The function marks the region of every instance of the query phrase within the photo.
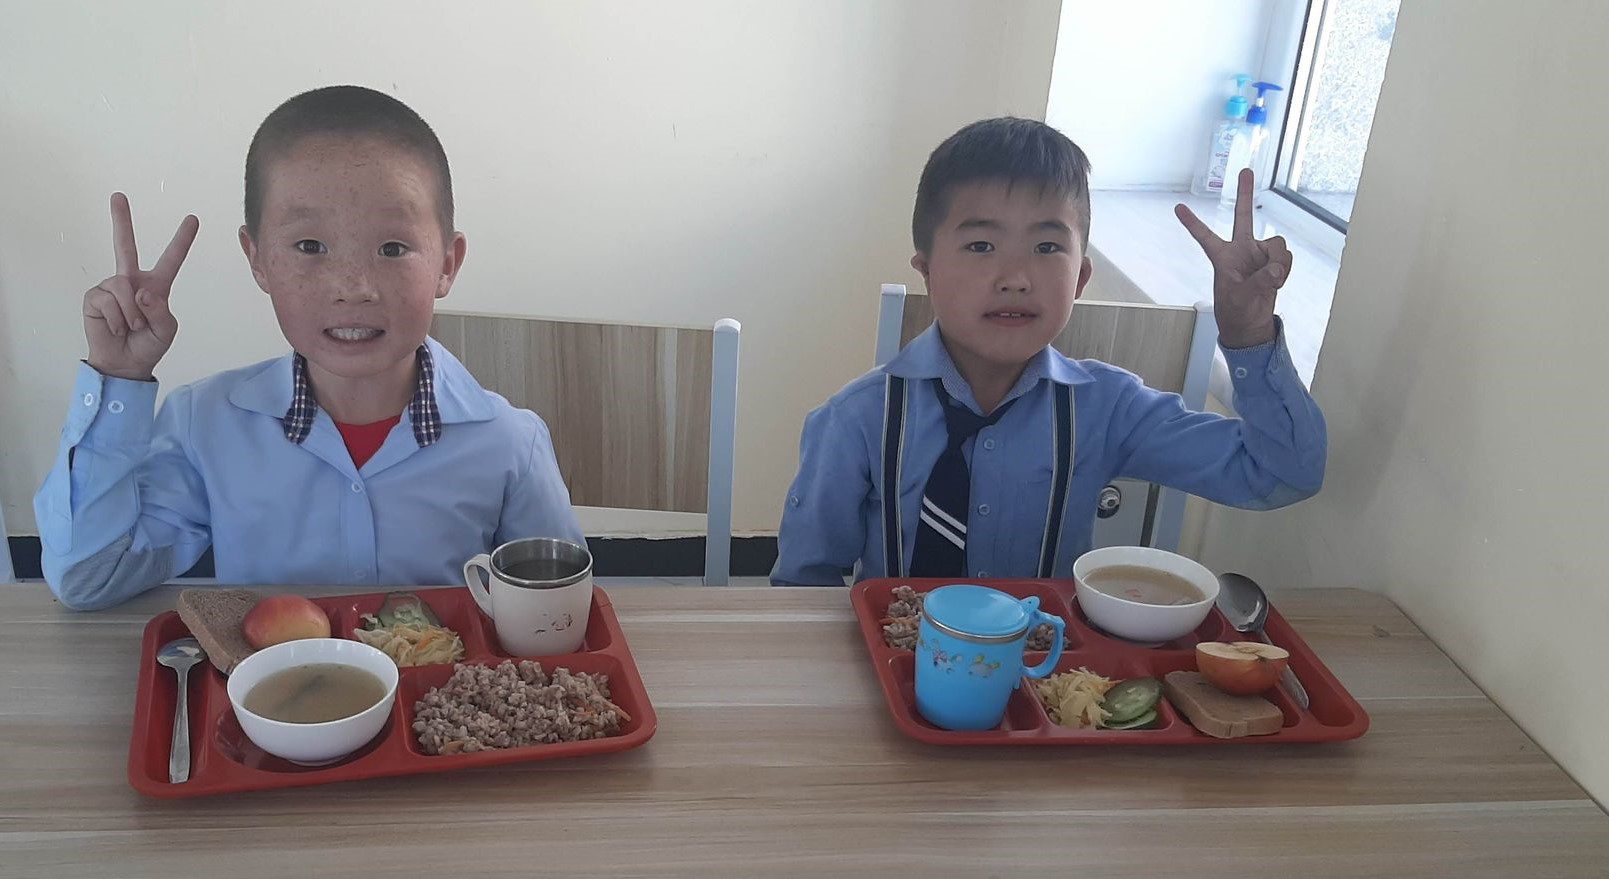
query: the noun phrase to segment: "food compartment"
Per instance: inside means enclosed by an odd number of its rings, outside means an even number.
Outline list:
[[[603,740],[635,736],[652,718],[651,708],[641,696],[641,685],[631,677],[633,673],[622,660],[609,653],[587,652],[556,657],[532,660],[492,659],[460,664],[467,668],[497,668],[509,662],[531,661],[540,665],[553,686],[555,669],[563,668],[573,673],[603,674],[608,676],[608,700],[622,713],[617,732],[600,738],[562,741],[450,754],[430,754],[421,744],[414,726],[417,716],[416,704],[433,689],[447,685],[457,669],[451,666],[431,666],[405,671],[398,692],[400,711],[399,739],[404,743],[410,757],[446,763],[454,761],[472,765],[478,762],[506,762],[506,755],[518,753],[531,755],[521,759],[538,759],[542,756],[564,756],[573,752],[599,750],[598,743]],[[567,699],[571,720],[589,724],[592,716],[589,706]],[[510,703],[502,691],[487,692],[490,702],[500,706]],[[462,713],[468,727],[474,714],[467,707]]]
[[[1194,649],[1187,651],[1156,651],[1151,662],[1153,676],[1161,680],[1168,673],[1181,670],[1199,671]],[[1283,730],[1289,730],[1302,722],[1303,713],[1293,698],[1286,693],[1282,687],[1276,687],[1259,695],[1279,708],[1283,717]],[[1213,738],[1201,732],[1180,715],[1184,727],[1205,740]],[[1265,737],[1247,737],[1252,739]]]
[[[464,655],[460,661],[470,660],[489,654],[483,621],[466,589],[458,588],[424,590],[398,590],[415,595],[440,619],[442,626],[458,634],[464,645]],[[353,631],[362,625],[364,614],[377,614],[390,593],[376,593],[364,595],[342,597],[337,612],[338,625],[333,633],[335,637],[356,640]]]
[[[139,697],[146,706],[144,737],[136,736],[133,747],[137,753],[131,754],[143,775],[154,784],[169,785],[169,761],[178,691],[176,674],[173,670],[154,662],[154,656],[143,665]],[[207,750],[204,746],[209,717],[217,715],[220,703],[224,711],[231,711],[224,688],[225,678],[206,660],[190,669],[188,677],[188,714],[191,744],[191,779],[198,778],[207,764]],[[176,614],[168,614],[155,639],[156,648],[189,633]]]
[[[910,651],[914,649],[914,639],[917,616],[903,617],[902,631],[909,633],[899,646],[889,644],[884,632],[884,626],[895,620],[889,616],[889,609],[895,601],[896,588],[906,586],[919,595],[958,581],[938,579],[883,581],[861,584],[856,603],[869,632],[876,635],[876,643],[889,650]],[[1018,581],[991,582],[984,585],[1018,598],[1039,597],[1041,611],[1067,621],[1064,650],[1073,650],[1082,646],[1082,639],[1073,620],[1069,602],[1047,581],[1026,580]],[[1029,653],[1037,661],[1043,657],[1046,648],[1032,641]]]
[[[1005,714],[1000,725],[989,731],[961,731],[945,730],[930,723],[917,709],[915,690],[915,655],[910,652],[903,652],[886,660],[886,668],[896,685],[896,694],[906,714],[914,724],[940,735],[972,736],[998,734],[1003,739],[1020,738],[1026,736],[1037,736],[1050,723],[1034,697],[1021,686],[1013,690],[1008,700]]]
[[[598,652],[608,650],[614,642],[614,635],[601,608],[608,603],[606,596],[599,587],[594,588],[583,640],[576,653]],[[517,655],[507,650],[498,639],[495,621],[475,608],[474,612],[484,632],[484,649],[478,653],[476,658],[487,657],[496,660],[521,658],[540,659],[544,660],[575,654],[563,654],[546,657]]]
[[[242,730],[231,705],[225,696],[224,710],[211,718],[207,728],[209,732],[209,756],[231,762],[250,770],[280,774],[316,773],[351,767],[367,759],[383,759],[382,751],[399,728],[401,723],[397,707],[393,705],[385,725],[377,735],[366,744],[345,756],[317,765],[300,764],[270,754],[258,747]]]
[[[1129,647],[1163,650],[1192,650],[1197,643],[1208,641],[1221,641],[1244,640],[1245,636],[1234,631],[1217,608],[1212,608],[1205,619],[1191,632],[1179,638],[1159,643],[1135,642],[1105,631],[1089,619],[1075,598],[1071,619],[1075,620],[1081,639],[1086,638],[1092,643],[1107,643]]]
[[[1023,686],[1044,715],[1046,722],[1057,736],[1093,737],[1099,739],[1116,738],[1122,740],[1177,732],[1184,720],[1164,697],[1156,703],[1157,718],[1151,725],[1141,728],[1125,730],[1084,728],[1058,723],[1051,718],[1051,712],[1040,695],[1033,679],[1025,678]],[[1156,677],[1160,684],[1160,677],[1153,673],[1151,663],[1144,655],[1093,650],[1066,652],[1056,665],[1054,674],[1064,674],[1081,668],[1117,682],[1139,678]]]

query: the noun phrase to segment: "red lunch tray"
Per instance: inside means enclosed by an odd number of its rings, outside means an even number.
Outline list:
[[[567,758],[627,750],[645,743],[656,731],[657,718],[608,597],[595,587],[587,632],[579,653],[549,657],[511,657],[498,644],[492,622],[481,614],[466,588],[412,590],[465,642],[464,664],[498,664],[513,658],[538,660],[547,672],[561,666],[575,672],[607,673],[612,701],[630,715],[618,735],[600,739],[435,756],[422,752],[411,730],[415,703],[431,688],[444,684],[454,671],[451,664],[402,668],[391,716],[383,732],[362,749],[336,763],[317,767],[300,766],[263,752],[241,732],[226,692],[226,677],[208,661],[194,667],[188,678],[192,765],[189,782],[169,783],[168,762],[177,692],[175,673],[154,660],[161,645],[190,633],[175,611],[159,614],[145,626],[128,766],[128,780],[137,791],[154,797],[177,798],[313,785],[378,777],[449,771],[527,761]],[[364,613],[376,613],[386,593],[312,598],[329,615],[335,637],[350,637]]]
[[[1159,722],[1151,729],[1134,730],[1074,729],[1053,722],[1026,680],[1011,695],[1004,720],[996,729],[981,731],[949,731],[931,724],[915,710],[913,651],[888,647],[881,626],[896,586],[907,585],[920,594],[954,581],[939,579],[865,580],[851,588],[852,603],[875,671],[896,726],[907,735],[922,742],[943,745],[1195,745],[1309,743],[1349,740],[1363,735],[1370,724],[1366,713],[1276,609],[1271,609],[1264,629],[1274,643],[1290,651],[1290,666],[1310,695],[1310,709],[1304,711],[1280,688],[1265,694],[1284,714],[1284,727],[1275,734],[1225,739],[1211,737],[1193,727],[1164,697],[1158,704]],[[1162,677],[1171,671],[1196,669],[1194,645],[1204,641],[1249,640],[1249,636],[1234,631],[1216,607],[1192,634],[1152,648],[1110,637],[1093,627],[1078,609],[1072,580],[983,580],[975,581],[1020,598],[1039,596],[1042,610],[1067,621],[1067,646],[1055,669],[1059,673],[1083,667],[1109,678]],[[1044,653],[1029,653],[1026,660],[1030,665],[1043,661]]]

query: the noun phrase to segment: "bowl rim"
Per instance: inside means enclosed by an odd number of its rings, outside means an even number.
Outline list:
[[[329,638],[299,639],[283,642],[257,651],[248,656],[231,672],[226,692],[232,707],[235,711],[271,728],[295,730],[323,730],[361,718],[379,709],[389,711],[400,685],[401,675],[390,656],[377,648],[360,641],[333,637]],[[357,713],[327,721],[312,723],[298,723],[276,720],[251,711],[244,706],[244,694],[236,700],[232,684],[241,668],[256,657],[289,645],[296,645],[300,641],[328,641],[355,645],[356,652],[377,654],[390,664],[392,674],[385,694],[373,705]],[[273,674],[296,666],[286,666],[267,674]],[[331,662],[328,664],[356,665],[348,662]],[[366,671],[372,671],[366,667],[361,667]]]
[[[1220,588],[1216,575],[1199,562],[1181,554],[1153,547],[1135,546],[1115,546],[1092,549],[1075,559],[1072,572],[1076,590],[1081,596],[1085,592],[1100,596],[1100,600],[1109,600],[1125,606],[1149,609],[1172,613],[1198,609],[1204,606],[1209,608],[1214,605]],[[1213,585],[1212,594],[1205,594],[1203,599],[1186,604],[1163,605],[1137,601],[1096,590],[1086,584],[1083,577],[1079,576],[1078,569],[1088,556],[1110,550],[1140,551],[1142,555],[1160,555],[1177,559],[1201,571]],[[1145,562],[1131,562],[1143,566]]]

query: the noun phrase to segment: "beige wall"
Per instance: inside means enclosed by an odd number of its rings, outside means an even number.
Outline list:
[[[36,2],[0,0],[0,489],[6,520],[13,533],[33,533],[30,499],[52,457],[74,363],[85,349],[78,314],[82,291],[112,271],[105,197],[115,187],[131,193],[143,253],[155,255],[185,211],[201,216],[202,232],[174,295],[182,333],[159,374],[169,386],[284,350],[267,301],[254,287],[236,246],[243,154],[254,127],[275,104],[301,89],[353,81],[392,91],[435,125],[454,164],[461,227],[470,241],[467,265],[445,308],[540,316],[701,325],[729,315],[744,323],[735,525],[740,529],[774,529],[805,412],[870,364],[878,283],[917,280],[908,266],[910,206],[921,163],[940,139],[968,120],[1006,112],[1043,117],[1060,6],[1056,0],[693,0],[599,3],[427,2]],[[608,527],[629,529],[636,520],[616,516]]]
[[[1609,481],[1605,454],[1604,381],[1609,375],[1609,307],[1602,261],[1609,174],[1603,86],[1609,79],[1609,17],[1599,3],[1420,0],[1403,3],[1314,390],[1332,429],[1327,485],[1317,498],[1282,515],[1215,512],[1205,534],[1205,561],[1217,569],[1238,568],[1279,585],[1358,586],[1390,595],[1510,714],[1600,800],[1609,797],[1609,705],[1602,673],[1609,665],[1609,580],[1604,553]]]

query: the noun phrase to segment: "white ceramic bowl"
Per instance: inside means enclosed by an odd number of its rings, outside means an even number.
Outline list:
[[[335,761],[364,746],[383,729],[395,699],[399,676],[395,662],[380,650],[357,641],[335,638],[317,638],[289,641],[257,651],[241,662],[228,677],[227,693],[242,731],[263,751],[293,762],[313,765]],[[299,665],[328,663],[354,666],[376,675],[386,687],[386,695],[375,705],[358,714],[338,720],[307,724],[282,722],[257,715],[244,708],[244,700],[253,687],[272,674]]]
[[[1089,620],[1104,631],[1122,638],[1140,642],[1163,642],[1184,636],[1198,627],[1209,613],[1219,592],[1218,581],[1211,571],[1193,560],[1164,550],[1135,546],[1115,546],[1092,550],[1079,557],[1073,567],[1078,602]],[[1114,565],[1135,565],[1171,573],[1186,579],[1206,597],[1188,605],[1154,605],[1117,597],[1093,590],[1085,585],[1084,578],[1089,572]]]

